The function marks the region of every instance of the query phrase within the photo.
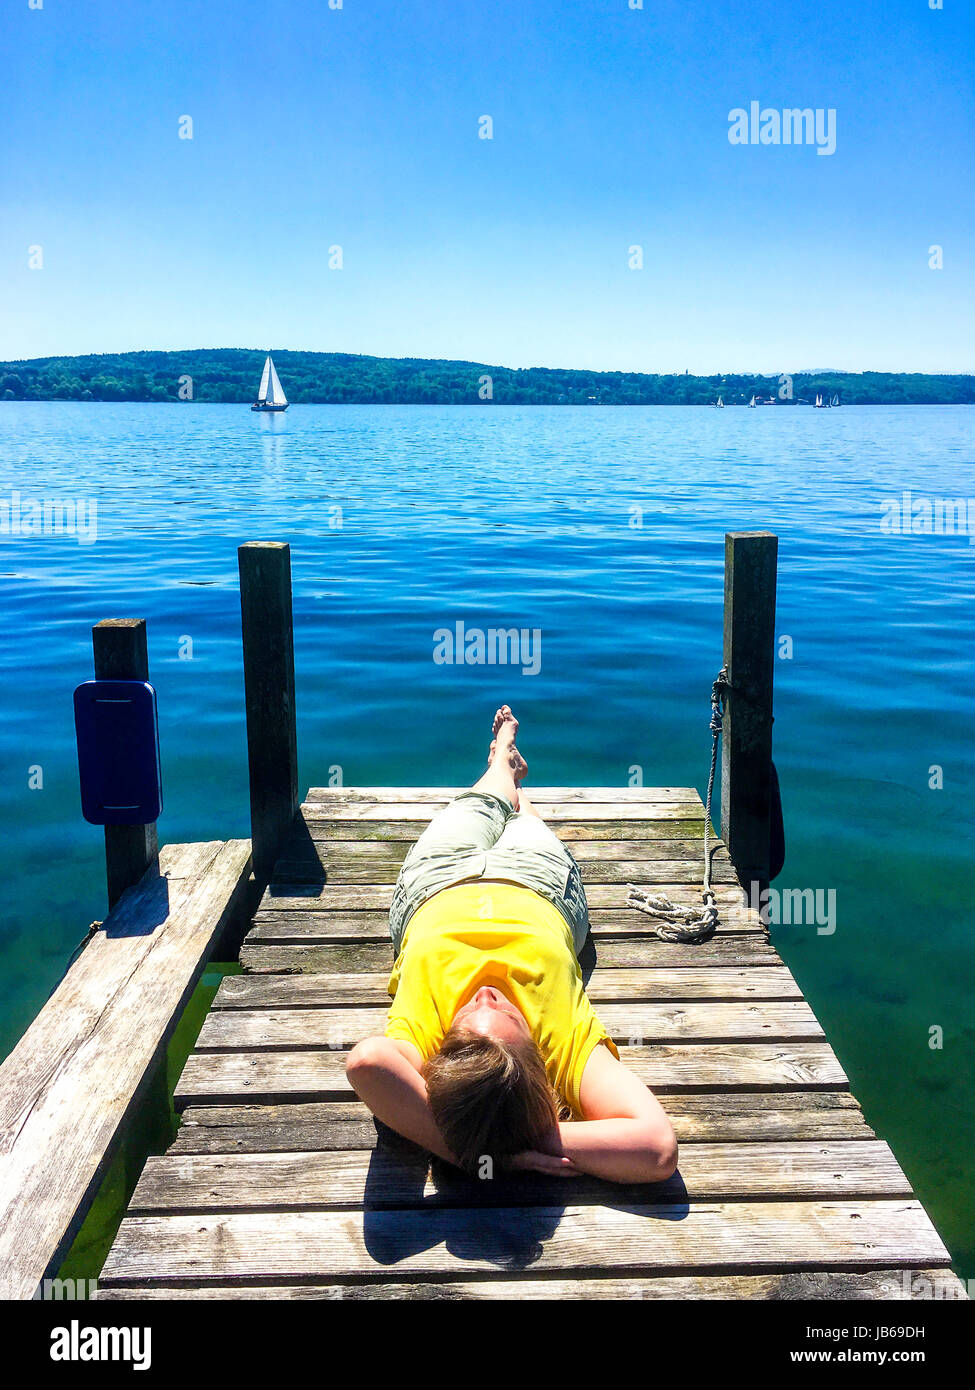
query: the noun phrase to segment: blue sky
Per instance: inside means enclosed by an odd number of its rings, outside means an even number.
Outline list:
[[[5,138],[0,156],[0,357],[211,346],[283,347],[536,365],[693,372],[819,368],[975,371],[975,22],[968,2],[899,0],[768,5],[649,0],[637,11],[624,0],[347,1],[336,11],[324,0],[208,0],[181,4],[120,0],[9,0],[2,64]],[[812,145],[730,145],[728,112],[756,100],[765,108],[835,108],[836,153],[821,157]],[[929,269],[928,246],[943,246],[944,269]],[[43,247],[43,269],[28,268],[28,246]],[[480,116],[493,117],[493,140],[478,139]],[[643,247],[643,270],[628,268],[630,246]],[[193,117],[193,140],[177,138],[182,115]],[[332,245],[342,246],[343,269],[328,268]]]

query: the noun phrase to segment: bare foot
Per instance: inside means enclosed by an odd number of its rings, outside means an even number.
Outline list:
[[[494,736],[489,749],[488,765],[491,766],[498,757],[503,758],[511,769],[514,781],[518,786],[528,774],[528,765],[514,744],[519,725],[509,706],[505,705],[497,709],[492,728]]]
[[[499,730],[505,722],[514,724],[514,732],[512,738],[516,735],[519,725],[508,704],[497,709],[492,726],[492,733],[496,738]]]

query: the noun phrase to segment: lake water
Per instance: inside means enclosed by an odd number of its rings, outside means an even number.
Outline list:
[[[82,498],[97,503],[97,538],[0,534],[0,821],[4,891],[0,927],[0,1053],[10,1050],[58,980],[70,949],[105,909],[102,832],[80,818],[71,690],[91,674],[90,626],[105,616],[148,618],[151,678],[158,691],[165,805],[160,840],[223,838],[249,834],[236,549],[246,539],[288,540],[292,549],[301,789],[324,784],[335,766],[346,784],[464,784],[480,773],[494,707],[508,700],[522,719],[521,744],[536,783],[624,784],[635,765],[647,784],[706,786],[710,685],[721,663],[724,531],[768,528],[780,535],[777,633],[793,651],[777,660],[775,745],[787,830],[787,865],[776,885],[836,892],[835,932],[807,923],[774,926],[772,938],[822,1022],[871,1123],[889,1142],[965,1275],[975,1275],[975,1017],[975,931],[970,889],[975,821],[975,549],[966,534],[892,534],[881,525],[886,499],[966,498],[975,492],[975,410],[968,407],[718,410],[704,408],[296,407],[283,416],[259,416],[240,406],[94,405],[66,403],[0,405],[0,499]],[[433,663],[434,633],[461,620],[469,627],[520,627],[541,633],[541,669]]]

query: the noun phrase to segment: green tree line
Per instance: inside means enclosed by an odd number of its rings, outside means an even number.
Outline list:
[[[704,376],[543,368],[514,369],[470,362],[274,350],[274,361],[289,401],[296,404],[341,403],[386,404],[714,404],[720,395],[727,405],[746,404],[753,395],[790,404],[781,377],[743,374]],[[0,363],[0,400],[44,400],[251,403],[256,396],[266,351],[243,349],[200,349],[43,358]],[[975,375],[821,372],[791,376],[791,404],[838,395],[843,404],[975,404]]]

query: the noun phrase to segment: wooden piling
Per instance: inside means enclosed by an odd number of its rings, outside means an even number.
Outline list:
[[[770,873],[770,839],[773,681],[777,558],[777,537],[769,532],[727,533],[725,537],[724,660],[731,689],[724,710],[722,746],[721,833],[745,891],[751,894],[756,883],[760,894],[768,885]]]
[[[110,619],[98,623],[92,630],[94,672],[96,680],[132,680],[147,681],[149,677],[146,621],[142,619]],[[139,882],[146,870],[158,858],[157,824],[144,825],[108,825],[104,827],[109,910],[113,908],[125,890]]]
[[[267,884],[280,848],[291,829],[299,804],[297,759],[290,547],[283,543],[249,542],[238,548],[254,877],[261,889]]]

